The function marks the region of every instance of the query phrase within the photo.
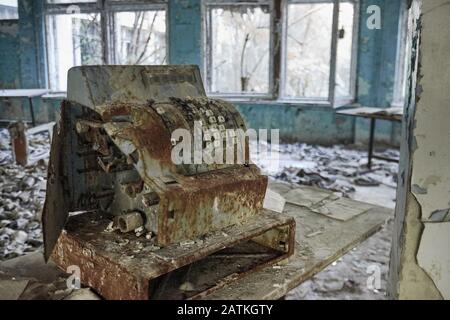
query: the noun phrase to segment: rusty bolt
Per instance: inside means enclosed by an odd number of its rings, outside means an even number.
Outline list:
[[[134,212],[128,214],[122,215],[118,217],[118,226],[121,232],[123,233],[127,233],[135,230],[139,228],[144,226],[144,220],[140,212]]]

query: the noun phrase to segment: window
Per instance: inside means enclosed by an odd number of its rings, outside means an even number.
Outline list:
[[[215,0],[208,0],[205,5],[206,55],[205,64],[207,88],[210,94],[241,97],[263,96],[273,99],[292,100],[315,103],[327,103],[337,106],[351,102],[354,98],[356,58],[358,4],[357,0],[330,0],[242,1],[235,2]]]
[[[306,3],[289,3],[287,6],[287,14],[285,68],[284,97],[306,98],[327,99],[329,92],[331,45],[332,39],[333,9],[333,3],[320,3],[316,4]]]
[[[269,6],[253,5],[242,5],[238,4],[222,6],[210,5],[208,9],[209,30],[208,37],[210,48],[208,57],[210,66],[208,76],[209,91],[213,93],[236,94],[244,93],[253,94],[269,94],[269,88],[270,24],[270,13]]]
[[[151,11],[121,12],[114,13],[114,21],[116,29],[115,35],[116,61],[119,64],[162,64],[166,61],[165,18],[165,12],[160,10],[155,10]]]
[[[104,64],[164,64],[166,60],[166,4],[159,2],[125,1],[115,0],[104,1],[86,0],[78,1],[60,0],[47,0],[46,9],[47,50],[50,89],[56,91],[66,91],[67,83],[67,72],[72,66]]]
[[[316,102],[328,102],[336,106],[342,105],[351,102],[354,97],[356,54],[355,46],[356,42],[355,38],[357,25],[356,21],[357,1],[312,1],[298,0],[296,1],[288,1],[285,8],[285,27],[283,65],[284,70],[283,75],[281,91],[282,98]]]
[[[16,0],[0,0],[0,20],[18,19],[18,1]]]

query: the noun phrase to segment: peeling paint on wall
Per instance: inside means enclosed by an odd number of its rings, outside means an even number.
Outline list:
[[[444,223],[425,223],[425,226],[421,240],[419,250],[417,256],[418,263],[427,273],[441,293],[444,299],[450,299],[450,255],[448,254],[450,245],[450,222],[446,222]]]
[[[444,6],[449,0],[430,0],[424,1],[414,0],[412,10],[413,49],[410,69],[412,74],[410,84],[411,97],[407,109],[407,120],[404,126],[405,143],[402,147],[403,152],[400,170],[402,177],[397,194],[396,219],[390,269],[391,297],[403,299],[450,299],[450,232],[448,218],[450,202],[450,152],[448,146],[450,139],[450,127],[448,126],[450,98],[448,91],[450,84],[450,62],[448,55],[450,48],[450,39],[447,31],[450,27],[450,6]]]

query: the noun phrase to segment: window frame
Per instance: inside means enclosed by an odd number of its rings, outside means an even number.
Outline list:
[[[406,101],[408,76],[408,64],[407,60],[409,56],[408,53],[411,46],[410,39],[409,30],[409,26],[410,10],[407,6],[407,2],[403,2],[400,9],[401,11],[398,28],[397,51],[395,67],[395,74],[394,83],[393,96],[391,104],[394,107],[403,107]]]
[[[202,9],[204,37],[203,44],[205,49],[203,58],[205,83],[208,95],[238,101],[246,101],[265,100],[290,103],[296,103],[337,107],[353,103],[356,97],[356,70],[357,72],[360,5],[360,0],[236,0],[204,0]],[[265,94],[237,93],[232,94],[211,92],[211,60],[212,54],[211,41],[212,37],[211,12],[211,8],[217,8],[226,5],[268,5],[270,9],[270,44],[269,73],[269,93]],[[294,97],[287,97],[285,93],[286,71],[288,5],[294,3],[333,3],[333,13],[330,62],[330,68],[328,98],[324,99]],[[350,2],[354,4],[354,18],[353,23],[350,84],[350,95],[339,99],[335,96],[336,80],[336,70],[339,23],[339,6],[340,2]]]
[[[166,36],[165,34],[166,57],[166,61],[168,60],[169,48],[169,23],[168,19],[169,15],[168,4],[168,0],[133,0],[129,1],[99,0],[91,2],[76,2],[56,4],[47,2],[49,0],[45,0],[44,5],[44,19],[46,36],[45,37],[47,44],[52,36],[48,24],[48,17],[52,15],[64,14],[68,14],[72,6],[78,6],[81,14],[99,13],[101,22],[101,33],[103,54],[102,59],[102,64],[117,64],[116,48],[114,14],[121,12],[164,10],[165,14]],[[47,87],[54,90],[51,78],[49,45],[46,45],[47,73],[48,74]]]

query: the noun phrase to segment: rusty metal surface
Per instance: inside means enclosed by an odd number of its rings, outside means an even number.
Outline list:
[[[69,201],[65,187],[64,160],[63,155],[67,149],[64,142],[66,131],[65,123],[61,122],[57,128],[53,132],[52,145],[48,167],[46,193],[46,199],[43,210],[42,217],[44,244],[44,255],[46,260],[48,260],[63,228],[66,222],[69,213],[68,202]],[[68,111],[64,103],[61,108],[61,114],[63,118]]]
[[[249,159],[249,139],[245,137],[246,127],[242,117],[233,105],[225,101],[210,99],[205,96],[198,68],[190,66],[125,67],[105,66],[73,68],[69,73],[68,100],[63,102],[60,126],[53,144],[48,189],[44,213],[46,257],[50,254],[69,213],[80,212],[84,214],[72,217],[56,244],[53,256],[56,263],[63,269],[71,265],[81,266],[85,283],[93,287],[106,298],[147,299],[155,286],[149,287],[149,281],[200,260],[213,253],[252,239],[252,243],[277,254],[266,259],[259,258],[248,261],[247,269],[240,269],[236,276],[226,275],[236,280],[257,266],[276,261],[290,255],[294,247],[294,221],[262,210],[268,180]],[[181,164],[173,160],[172,154],[178,142],[172,133],[183,128],[193,141],[199,140],[201,156],[206,148],[217,162],[198,161],[195,146]],[[214,286],[205,289],[210,292]]]
[[[180,98],[191,97],[199,97],[206,96],[198,66],[190,65],[142,66],[128,66],[85,66],[73,68],[68,72],[68,91],[67,96],[69,100],[91,108],[107,103],[124,102],[141,103],[145,103],[149,100],[157,101],[168,101],[168,97],[176,97]]]
[[[195,241],[172,245],[164,248],[155,247],[153,242],[144,237],[140,238],[131,235],[105,231],[111,220],[94,213],[87,213],[75,216],[70,219],[57,244],[51,259],[64,271],[68,266],[75,265],[80,266],[82,282],[87,285],[92,287],[106,299],[147,299],[152,298],[149,294],[149,284],[151,280],[175,270],[200,260],[214,253],[262,235],[268,231],[288,228],[289,245],[281,247],[277,250],[279,254],[273,260],[264,261],[264,265],[277,262],[293,254],[295,231],[295,221],[291,218],[265,210],[257,217],[250,218],[246,224],[233,226],[207,235],[203,238]]]
[[[229,130],[246,131],[244,121],[234,106],[226,102],[205,97],[197,69],[190,67],[134,67],[130,69],[110,66],[104,68],[92,67],[73,68],[68,78],[81,77],[78,86],[69,87],[69,98],[75,100],[83,85],[88,85],[84,90],[90,100],[84,105],[72,100],[63,102],[65,112],[61,116],[64,139],[62,143],[64,170],[59,173],[69,199],[67,205],[69,212],[96,210],[116,216],[140,211],[144,217],[146,231],[155,235],[158,246],[163,246],[189,239],[194,239],[208,233],[236,223],[244,223],[247,218],[258,213],[262,206],[268,179],[261,175],[259,169],[249,161],[249,147],[248,138],[240,141],[233,135],[231,150],[227,148]],[[226,150],[221,156],[224,163],[195,163],[195,152],[192,152],[189,163],[174,164],[172,157],[174,142],[171,135],[176,129],[184,129],[192,135],[200,133],[200,139],[210,131],[216,136],[210,141],[201,141],[202,146],[214,143],[214,154],[219,146]],[[144,88],[134,88],[132,96],[111,94],[112,87],[116,88],[121,81],[129,80],[134,71],[135,77],[133,81],[144,81],[142,77],[159,77],[163,74],[179,74],[181,81],[174,79],[176,85],[169,86],[166,93],[159,93],[157,101],[153,99],[144,100]],[[186,96],[185,88],[193,85],[199,93],[197,97]],[[243,155],[241,163],[227,164],[226,152],[230,152],[234,161]],[[104,96],[111,92],[110,100]],[[195,127],[199,122],[203,128]],[[192,83],[182,80],[191,79]]]
[[[185,115],[179,111],[180,105],[172,106],[168,103],[164,104],[167,112],[166,123],[154,108],[165,108],[160,105],[118,104],[102,106],[97,108],[98,113],[88,108],[67,101],[63,104],[67,112],[62,118],[67,138],[63,147],[64,154],[66,189],[70,196],[69,211],[80,211],[99,210],[115,215],[138,211],[147,216],[146,230],[155,233],[158,245],[163,246],[189,239],[193,239],[209,232],[237,223],[243,223],[249,217],[258,213],[262,206],[268,179],[261,175],[259,170],[254,164],[222,165],[175,165],[171,158],[172,145],[167,120],[171,119],[172,126],[182,125],[189,130],[194,130],[193,121],[182,123]],[[216,111],[223,107],[221,113],[227,122],[228,128],[245,128],[243,121],[232,106],[215,101]],[[187,99],[191,105],[210,103],[212,101],[205,98],[200,101],[193,99]],[[157,202],[147,201],[153,194],[157,194]],[[248,149],[248,140],[244,148]]]

